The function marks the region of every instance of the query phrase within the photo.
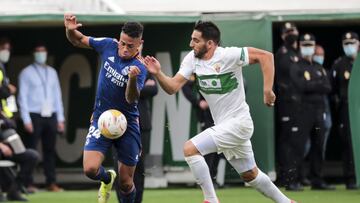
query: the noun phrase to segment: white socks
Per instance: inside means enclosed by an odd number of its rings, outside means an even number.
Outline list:
[[[204,198],[204,199],[210,203],[218,203],[218,199],[216,195],[215,191],[210,174],[208,166],[205,161],[204,157],[200,155],[192,155],[194,156],[185,157],[185,159],[189,166],[197,182],[200,186],[203,192]]]
[[[272,182],[269,177],[265,174],[259,169],[258,170],[258,174],[256,178],[248,183],[250,185],[255,188],[260,192],[266,196],[273,200],[277,203],[289,203],[292,201],[284,195]]]

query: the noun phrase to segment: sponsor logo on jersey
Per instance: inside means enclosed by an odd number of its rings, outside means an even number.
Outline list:
[[[127,84],[128,79],[123,76],[128,75],[126,74],[122,74],[120,73],[115,69],[110,66],[109,62],[105,61],[104,65],[104,69],[106,70],[105,78],[110,79],[112,83],[116,84],[118,86],[122,87],[126,84]],[[123,70],[127,68],[128,70],[128,66],[123,69]]]
[[[228,93],[237,88],[238,87],[238,83],[237,79],[232,72],[222,74],[214,75],[205,75],[199,76],[198,74],[196,78],[197,80],[197,84],[199,87],[200,91],[201,91],[206,94],[223,94]]]
[[[127,66],[121,70],[121,74],[124,75],[128,75],[130,67],[131,66]]]

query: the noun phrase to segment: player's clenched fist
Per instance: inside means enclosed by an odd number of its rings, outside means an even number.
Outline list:
[[[274,106],[276,98],[276,97],[273,91],[271,90],[267,90],[269,91],[264,91],[264,102],[266,105],[271,107]]]
[[[130,66],[128,74],[129,78],[133,78],[140,74],[141,71],[140,70],[137,66]]]

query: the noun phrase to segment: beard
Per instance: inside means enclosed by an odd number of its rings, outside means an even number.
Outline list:
[[[195,52],[194,53],[195,57],[200,59],[204,57],[203,56],[208,52],[208,48],[207,50],[206,46],[204,46],[200,48],[198,52],[193,51]]]

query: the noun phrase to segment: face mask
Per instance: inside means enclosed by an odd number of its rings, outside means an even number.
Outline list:
[[[357,44],[353,44],[343,45],[344,52],[346,56],[351,57],[356,56],[358,51],[358,44],[356,43]]]
[[[298,35],[290,34],[289,34],[284,38],[286,39],[284,39],[286,44],[290,45],[294,44],[297,40],[298,39]]]
[[[302,46],[300,48],[301,55],[305,57],[307,56],[311,56],[314,55],[315,49],[315,47],[314,46],[310,46],[306,47]]]
[[[6,49],[2,50],[0,52],[0,62],[5,63],[7,63],[9,60],[10,55],[10,51]]]
[[[45,64],[47,59],[47,52],[43,51],[41,52],[35,52],[34,54],[34,58],[35,62],[41,64]]]
[[[323,65],[324,61],[324,56],[318,55],[314,55],[313,57],[313,61],[314,61],[320,64],[321,65]]]

